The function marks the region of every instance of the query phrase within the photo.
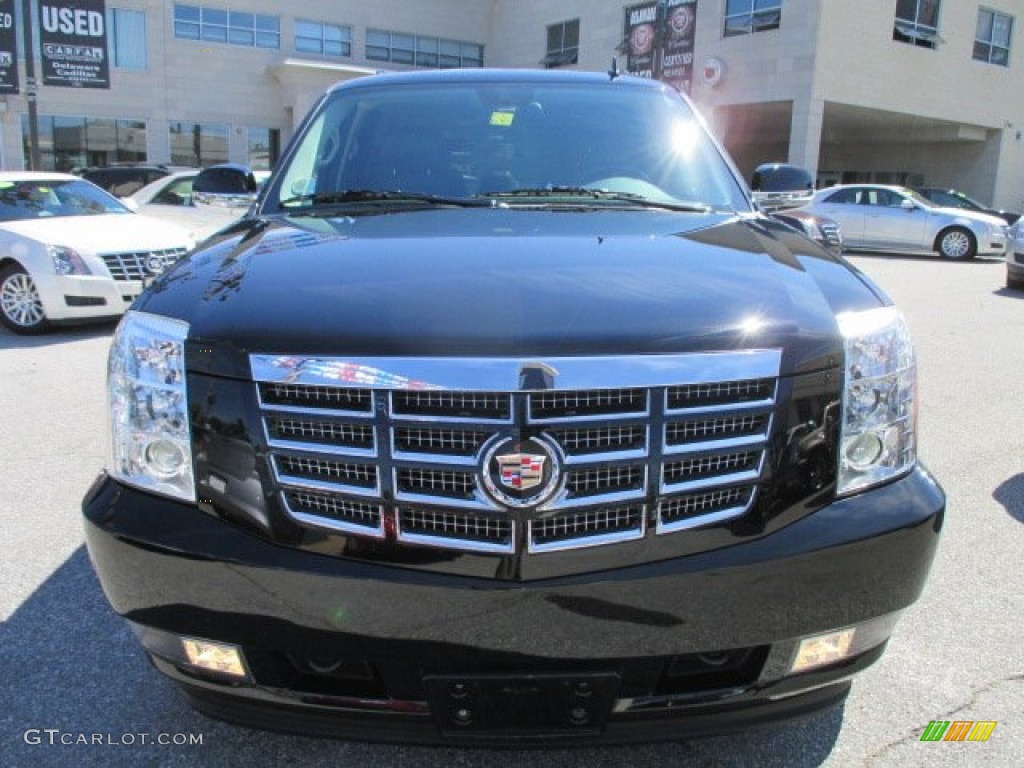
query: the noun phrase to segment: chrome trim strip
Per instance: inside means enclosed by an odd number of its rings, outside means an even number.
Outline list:
[[[510,539],[508,544],[494,544],[463,539],[434,536],[422,534],[410,534],[402,531],[399,523],[396,537],[399,541],[437,548],[450,549],[457,549],[476,552],[500,554],[509,554],[514,551],[515,543],[515,523],[511,522]]]
[[[723,450],[746,447],[756,447],[766,444],[769,432],[765,432],[746,436],[717,440],[698,442],[684,443],[676,445],[670,445],[663,441],[662,452],[663,456],[677,456],[689,453]]]
[[[377,448],[369,449],[344,446],[327,443],[303,442],[282,440],[270,437],[267,419],[262,419],[265,439],[268,446],[272,448],[294,451],[302,451],[319,454],[326,454],[334,456],[348,456],[360,458],[378,458]]]
[[[752,401],[743,401],[710,405],[702,405],[691,408],[683,408],[669,409],[668,404],[668,391],[665,392],[664,410],[665,416],[672,416],[681,415],[692,416],[705,413],[710,414],[728,413],[736,411],[748,410],[755,411],[773,408],[775,404],[775,398]]]
[[[590,464],[597,464],[607,462],[629,461],[644,460],[649,458],[649,451],[645,449],[633,448],[624,451],[580,454],[566,454],[563,464],[576,468]]]
[[[545,544],[535,544],[533,534],[533,520],[529,524],[528,553],[542,553],[593,547],[641,539],[646,535],[646,515],[642,515],[640,525],[636,528],[612,533],[563,539],[558,541]]]
[[[479,463],[477,456],[464,456],[434,453],[415,453],[392,450],[392,460],[397,463],[408,463],[414,466],[406,468],[429,468],[433,465],[448,467],[456,467],[476,469]]]
[[[381,495],[379,487],[353,486],[285,475],[278,473],[275,467],[275,478],[280,486],[303,490],[322,491],[338,493],[372,499],[379,500]]]
[[[539,511],[553,511],[592,506],[596,507],[633,501],[644,500],[646,496],[646,481],[644,488],[640,489],[593,495],[575,498],[567,498],[568,492],[564,489],[552,499],[539,507]]]
[[[438,507],[451,507],[466,510],[492,512],[505,512],[506,510],[495,503],[481,493],[478,488],[474,490],[474,499],[471,500],[439,495],[429,495],[413,493],[398,490],[396,477],[394,497],[396,501],[413,503],[419,505]]]
[[[717,475],[692,481],[668,484],[662,480],[660,484],[660,490],[662,494],[670,494],[675,495],[696,490],[702,490],[719,486],[740,485],[756,481],[760,475],[760,463],[758,469],[725,475]]]
[[[304,357],[257,354],[250,355],[252,378],[259,382],[290,383],[365,389],[414,390],[448,390],[498,392],[648,388],[778,377],[783,353],[778,348],[741,351],[609,357],[556,357],[540,359],[493,358],[452,358]]]
[[[649,405],[643,410],[615,413],[608,413],[588,414],[576,416],[562,416],[550,418],[537,418],[532,416],[532,406],[527,407],[526,423],[543,425],[547,427],[556,427],[561,424],[570,425],[584,424],[595,422],[615,422],[633,419],[650,419],[651,411]]]
[[[261,389],[258,385],[256,389],[258,406],[263,411],[268,411],[328,416],[339,416],[348,418],[373,419],[376,414],[376,405],[374,399],[370,398],[370,410],[350,410],[323,408],[315,408],[296,406],[289,406],[270,403],[266,403],[263,398]]]
[[[699,516],[692,517],[669,523],[664,523],[661,518],[660,503],[658,513],[658,518],[655,528],[656,535],[668,534],[683,530],[687,530],[730,520],[743,515],[751,508],[756,492],[755,491],[746,505],[725,509]]]
[[[280,496],[282,505],[288,515],[296,521],[345,533],[351,533],[378,538],[384,538],[385,534],[383,518],[383,511],[380,506],[376,505],[379,515],[380,523],[377,527],[367,526],[342,521],[293,510],[288,502],[286,494],[282,492]]]

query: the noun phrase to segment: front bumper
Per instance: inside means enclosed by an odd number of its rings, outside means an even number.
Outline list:
[[[230,526],[188,505],[150,496],[101,477],[84,501],[87,546],[109,601],[133,626],[157,667],[183,685],[194,705],[214,716],[264,728],[389,741],[508,744],[669,739],[806,715],[843,699],[851,676],[880,656],[897,614],[918,597],[933,557],[944,514],[944,494],[927,472],[920,468],[899,481],[834,503],[773,534],[739,545],[672,560],[526,584],[414,571],[285,549]],[[843,662],[794,675],[789,673],[800,639],[843,627],[857,627],[863,643]],[[182,662],[181,636],[239,645],[245,656],[249,678],[241,682],[198,672]],[[593,715],[578,727],[558,725],[558,714],[536,722],[529,716],[541,691],[544,701],[568,695],[565,711],[572,711],[576,687],[594,681],[603,692]],[[458,728],[449,717],[460,705],[445,698],[455,685],[466,685],[508,718],[484,717],[485,727]]]
[[[108,277],[96,275],[81,276],[77,275],[37,275],[33,276],[47,319],[57,322],[96,319],[122,315],[144,288],[141,281],[116,281]]]

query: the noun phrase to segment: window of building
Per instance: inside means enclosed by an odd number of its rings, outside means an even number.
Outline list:
[[[119,69],[146,70],[147,64],[146,15],[144,11],[139,11],[116,8],[107,8],[107,21],[113,65]]]
[[[1003,66],[1008,66],[1012,25],[1013,19],[1009,15],[986,9],[979,9],[973,55],[973,59]]]
[[[280,149],[280,130],[271,128],[248,128],[248,166],[254,170],[271,170],[279,157]]]
[[[326,56],[347,57],[351,56],[351,27],[299,19],[295,20],[295,49],[300,52]]]
[[[781,20],[782,0],[727,0],[726,4],[723,31],[723,37],[745,35],[779,28]]]
[[[407,34],[382,30],[368,29],[367,35],[366,55],[367,59],[434,68],[475,68],[483,66],[484,49],[482,45],[470,42]]]
[[[176,37],[184,39],[224,43],[250,47],[276,49],[280,49],[280,20],[278,16],[265,15],[232,11],[210,7],[174,4],[174,33]]]
[[[146,160],[146,123],[138,120],[67,116],[39,115],[37,119],[41,165],[40,170],[64,172],[87,166],[103,166],[118,162],[142,162]],[[28,115],[21,116],[25,168],[29,167],[30,153]]]
[[[228,162],[228,150],[229,128],[226,124],[203,124],[187,122],[171,122],[169,129],[169,138],[171,163],[176,165],[203,166]]]
[[[552,68],[578,63],[579,39],[579,19],[575,19],[547,26],[547,52],[541,63],[548,68]]]
[[[939,0],[897,0],[893,36],[894,40],[933,49],[942,41],[938,34]]]

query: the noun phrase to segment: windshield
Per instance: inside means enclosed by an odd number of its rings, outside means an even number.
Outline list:
[[[393,84],[339,90],[324,103],[304,133],[270,196],[270,206],[296,212],[310,207],[372,201],[375,193],[386,193],[389,204],[401,198],[396,192],[420,197],[418,202],[493,200],[510,206],[563,204],[601,206],[659,202],[683,210],[741,210],[750,209],[739,183],[690,108],[676,93],[620,83],[465,83]]]
[[[129,209],[113,197],[89,182],[76,179],[34,179],[14,181],[0,181],[0,221],[9,221],[56,217],[81,216],[114,213],[132,213]]]

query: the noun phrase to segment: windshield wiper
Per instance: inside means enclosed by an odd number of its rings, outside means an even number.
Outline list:
[[[571,186],[551,186],[540,188],[523,188],[497,192],[485,192],[480,194],[493,199],[514,198],[584,198],[599,201],[626,203],[633,206],[664,209],[683,212],[706,213],[711,212],[711,207],[703,203],[674,201],[647,197],[636,193],[622,192],[599,188]]]
[[[321,192],[298,195],[282,200],[280,205],[290,209],[290,212],[301,212],[311,207],[341,205],[353,203],[374,203],[405,202],[466,207],[486,207],[491,205],[489,201],[473,198],[456,197],[398,190],[351,189],[328,192]]]

